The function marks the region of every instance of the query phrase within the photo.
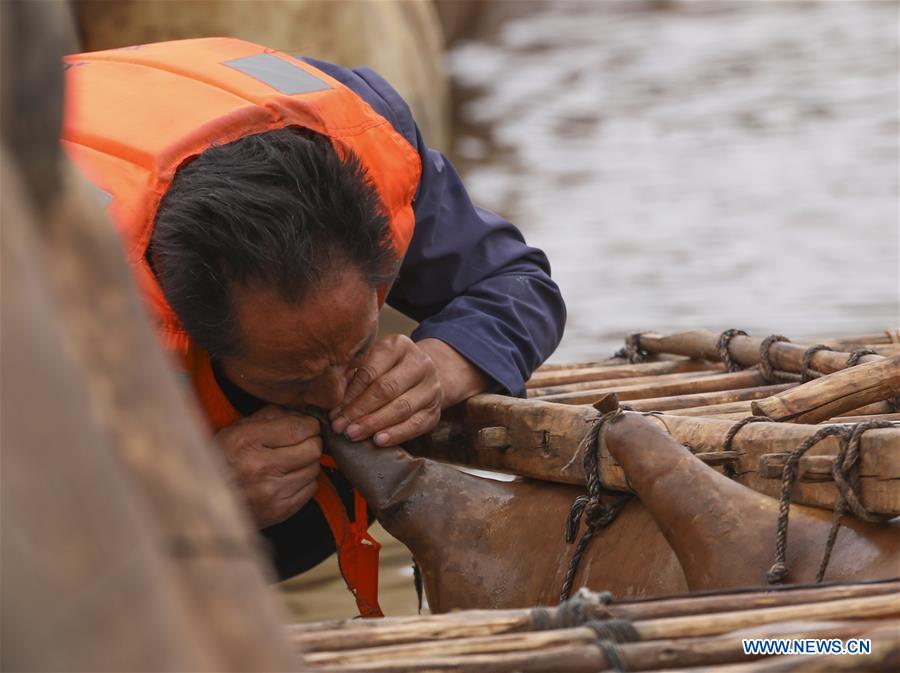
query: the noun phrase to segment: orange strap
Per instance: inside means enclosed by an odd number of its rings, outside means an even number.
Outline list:
[[[359,492],[354,489],[354,507],[355,519],[352,523],[333,483],[323,471],[318,474],[318,489],[314,498],[321,509],[335,539],[340,570],[350,592],[354,595],[361,618],[384,617],[378,602],[378,580],[380,544],[368,534],[367,505]],[[334,459],[323,455],[319,462],[326,467],[335,467]]]

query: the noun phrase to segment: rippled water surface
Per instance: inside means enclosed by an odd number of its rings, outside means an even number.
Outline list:
[[[867,332],[897,325],[898,317],[898,6],[897,2],[630,2],[493,3],[494,29],[456,46],[449,56],[453,75],[467,97],[460,110],[461,132],[455,151],[474,199],[516,221],[532,243],[546,249],[569,306],[568,332],[555,358],[576,359],[606,354],[630,331],[740,327],[756,333],[780,332],[794,337]]]

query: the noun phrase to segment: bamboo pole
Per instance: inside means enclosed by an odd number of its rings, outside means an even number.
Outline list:
[[[784,383],[771,385],[759,386],[714,392],[688,394],[629,401],[628,405],[637,411],[663,411],[759,399],[796,387],[798,383]]]
[[[668,353],[718,362],[722,361],[716,349],[719,334],[705,330],[695,330],[667,336],[648,332],[640,335],[640,346],[651,353]],[[778,370],[799,373],[806,346],[777,341],[771,347],[769,353],[773,366]],[[734,361],[741,366],[749,367],[759,363],[759,351],[762,339],[737,335],[730,341],[729,350]],[[810,364],[812,368],[825,374],[847,368],[847,353],[830,351],[819,351],[812,355]],[[874,355],[865,355],[858,362],[863,363],[879,360],[881,356]]]
[[[858,671],[868,673],[876,671],[895,672],[900,658],[900,637],[894,624],[860,635],[871,640],[872,648],[872,655],[849,654],[800,655],[785,657],[778,656],[765,658],[751,663],[686,669],[670,669],[658,670],[657,673],[808,673],[812,671],[819,673],[845,673]]]
[[[694,374],[681,376],[672,381],[654,382],[631,385],[609,385],[585,391],[555,394],[542,397],[544,401],[570,405],[591,404],[607,393],[615,393],[622,401],[696,393],[726,391],[737,388],[761,386],[766,383],[761,373],[753,368],[744,371],[729,373],[715,373],[699,372]]]
[[[716,635],[740,629],[793,620],[866,620],[878,618],[900,618],[900,598],[895,593],[882,596],[843,599],[803,605],[744,610],[706,615],[665,618],[635,622],[634,626],[642,641],[686,637]]]
[[[753,414],[766,416],[776,421],[791,421],[799,423],[817,423],[865,405],[900,396],[900,356],[893,356],[824,376],[792,389],[778,393],[770,397],[752,402]]]
[[[559,607],[504,610],[471,610],[453,613],[415,617],[387,618],[380,620],[347,620],[307,625],[301,624],[287,626],[288,639],[296,649],[303,652],[332,651],[394,645],[433,639],[474,638],[534,631],[537,624],[562,625]],[[607,604],[596,601],[586,603],[585,611],[593,619],[628,619],[632,621],[731,612],[737,603],[747,609],[755,609],[806,604],[852,598],[896,594],[900,589],[900,581],[884,581],[859,584],[807,587],[788,586],[778,589],[766,589],[708,594],[698,593],[666,598]]]
[[[685,358],[673,360],[614,366],[581,367],[548,371],[537,370],[525,386],[530,389],[540,389],[572,383],[662,375],[667,374],[715,370],[722,370],[721,366],[704,361]]]
[[[591,645],[597,641],[598,635],[594,629],[584,626],[556,630],[473,638],[430,640],[401,645],[308,653],[303,656],[304,663],[314,666],[340,667],[356,664],[391,662],[398,665],[427,665],[424,660],[431,658],[464,657],[469,664],[472,655],[497,654],[540,654],[540,650],[569,646]],[[740,642],[745,634],[738,633],[720,636],[673,639],[618,644],[616,648],[627,670],[650,670],[662,664],[695,665],[747,660]],[[852,623],[808,623],[790,628],[779,624],[774,628],[755,630],[755,635],[762,633],[775,633],[782,637],[801,638],[849,638],[885,623],[875,620]]]

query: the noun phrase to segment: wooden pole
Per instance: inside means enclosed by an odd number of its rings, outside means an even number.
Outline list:
[[[599,389],[601,395],[607,390],[621,390],[627,387],[642,386],[653,384],[670,384],[693,381],[723,373],[721,369],[712,370],[708,369],[704,371],[698,371],[645,376],[638,376],[614,380],[590,380],[545,387],[528,389],[528,397],[546,399],[568,393],[583,393],[594,400]]]
[[[506,610],[471,610],[447,614],[413,617],[387,618],[380,620],[346,620],[313,624],[296,624],[287,627],[288,637],[295,648],[302,652],[336,651],[394,645],[433,639],[477,638],[533,631],[540,622],[562,627],[559,607]],[[849,585],[824,586],[811,588],[786,588],[706,595],[698,594],[633,602],[617,602],[607,605],[598,602],[585,608],[592,619],[627,619],[632,621],[731,612],[737,604],[746,609],[768,608],[878,595],[895,595],[900,588],[900,581],[892,581]]]
[[[800,385],[795,383],[784,383],[771,385],[759,386],[714,392],[688,394],[628,401],[628,405],[637,411],[666,411],[678,409],[744,401],[764,398]]]
[[[648,332],[640,335],[640,346],[651,353],[667,353],[709,360],[713,362],[722,362],[716,347],[719,334],[704,330],[695,330],[667,336]],[[801,371],[802,359],[807,347],[802,345],[776,341],[771,347],[769,353],[772,363],[777,370],[799,373]],[[762,339],[738,335],[730,340],[729,350],[733,359],[737,364],[747,367],[753,366],[759,362],[759,351]],[[818,351],[811,357],[811,365],[813,369],[826,374],[846,368],[848,354],[843,352],[825,351]],[[881,356],[874,355],[865,355],[858,362],[863,363],[879,360]]]
[[[900,599],[894,594],[888,595],[845,599],[793,606],[783,606],[695,616],[666,618],[635,622],[635,627],[642,641],[660,639],[715,635],[739,629],[795,620],[811,621],[822,620],[864,620],[900,617]]]
[[[729,373],[719,373],[699,372],[663,381],[642,383],[631,385],[610,385],[598,387],[590,390],[548,395],[541,398],[545,401],[563,404],[591,404],[607,393],[615,393],[620,400],[626,401],[658,397],[724,391],[738,388],[762,386],[766,383],[761,373],[753,368],[744,371]]]
[[[614,366],[580,367],[569,369],[547,371],[537,370],[526,384],[529,389],[540,389],[581,382],[621,379],[710,370],[722,370],[721,366],[704,361],[684,358],[673,360]]]
[[[0,2],[2,142],[2,319],[3,508],[2,670],[286,670],[297,666],[280,629],[280,616],[268,586],[256,532],[226,483],[224,462],[197,423],[183,389],[156,339],[123,254],[122,241],[98,205],[95,192],[61,156],[59,134],[62,106],[62,54],[77,50],[62,37],[72,33],[64,3]]]
[[[900,396],[900,356],[893,356],[824,376],[792,389],[778,393],[770,397],[752,402],[753,414],[766,416],[776,421],[791,421],[799,423],[817,423],[865,405]]]
[[[408,664],[426,665],[424,659],[433,658],[464,657],[468,659],[474,655],[497,654],[540,654],[542,650],[567,646],[591,645],[597,641],[598,634],[590,627],[576,627],[565,629],[473,638],[426,640],[411,644],[308,653],[302,659],[311,666],[341,667],[358,664],[392,662],[399,665]],[[721,636],[658,640],[646,642],[624,643],[614,645],[627,670],[650,670],[662,664],[686,666],[748,660],[741,645],[742,633]],[[791,638],[849,638],[885,623],[873,620],[854,623],[797,625],[793,628],[782,626],[755,631]]]

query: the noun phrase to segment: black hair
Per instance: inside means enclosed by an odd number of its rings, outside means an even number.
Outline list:
[[[340,158],[327,137],[302,129],[289,128],[252,135],[208,149],[180,168],[158,209],[148,255],[165,296],[189,335],[216,359],[240,353],[240,340],[231,299],[233,287],[275,289],[286,302],[296,303],[347,268],[357,268],[373,288],[390,279],[397,262],[387,214],[359,159],[351,153]]]

